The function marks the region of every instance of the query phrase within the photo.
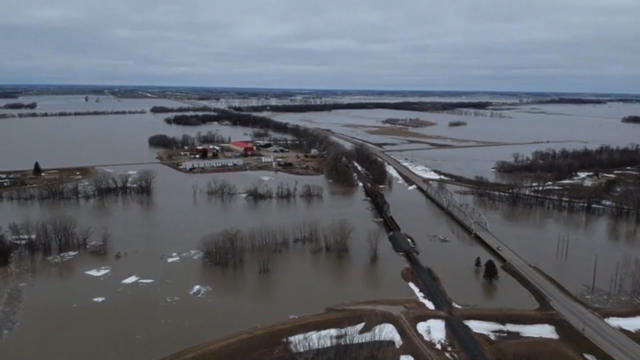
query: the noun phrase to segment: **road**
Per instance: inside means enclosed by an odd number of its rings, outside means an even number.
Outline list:
[[[537,271],[525,260],[494,235],[487,230],[475,228],[466,230],[474,231],[477,237],[507,262],[536,288],[540,293],[544,295],[550,304],[565,320],[615,360],[640,360],[640,346],[620,331],[610,326],[599,316],[585,307],[560,289]],[[413,172],[397,160],[377,147],[340,134],[332,133],[330,135],[353,144],[363,143],[380,158],[395,168],[398,173],[412,182],[426,194],[427,186],[424,179]],[[460,219],[456,219],[459,223],[464,224]],[[446,213],[454,218],[454,214]]]

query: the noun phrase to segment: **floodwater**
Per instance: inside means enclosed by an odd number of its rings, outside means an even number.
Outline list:
[[[621,123],[621,117],[640,113],[640,104],[609,103],[593,105],[568,105],[562,104],[509,106],[500,117],[461,115],[446,113],[426,113],[386,110],[349,110],[296,114],[272,114],[277,119],[333,130],[369,141],[388,144],[387,149],[421,149],[417,150],[390,152],[394,157],[431,168],[469,177],[480,176],[499,181],[509,181],[491,170],[497,160],[511,160],[513,152],[528,155],[534,150],[592,147],[603,145],[624,146],[639,142],[640,125]],[[504,205],[489,205],[470,196],[463,196],[462,201],[472,203],[484,213],[493,232],[533,265],[537,266],[572,292],[579,293],[591,286],[595,257],[598,257],[595,286],[606,291],[611,288],[617,267],[618,278],[623,277],[621,288],[629,290],[631,280],[640,268],[640,225],[637,220],[606,215],[589,215]],[[343,126],[349,124],[383,126],[382,120],[389,118],[416,118],[435,121],[437,125],[411,130],[420,133],[459,139],[516,143],[543,141],[537,144],[457,148],[439,148],[394,137],[387,137],[367,134],[364,129]],[[446,233],[447,218],[429,222],[433,218],[432,211],[428,216],[412,214],[413,209],[403,212],[402,204],[419,199],[404,199],[392,210],[402,226],[412,230],[414,235],[421,231]],[[447,275],[461,280],[468,275],[457,267],[439,268],[437,259],[428,259],[446,283]],[[424,260],[430,255],[435,258],[445,253],[450,243],[431,245],[442,247],[435,251],[422,254]],[[448,127],[448,121],[464,120],[469,125],[460,127]],[[459,261],[466,266],[468,254],[464,252]],[[443,142],[437,138],[424,141]],[[454,287],[448,286],[450,292],[456,292]],[[451,251],[453,257],[459,251]]]
[[[617,272],[621,290],[629,291],[634,278],[638,276],[640,256],[640,223],[634,219],[604,215],[573,213],[537,208],[526,208],[504,204],[492,204],[477,198],[474,205],[484,213],[490,225],[491,231],[504,241],[533,265],[539,268],[562,284],[571,292],[575,294],[592,288],[594,265],[596,269],[595,287],[608,292],[613,283],[613,279]]]
[[[159,164],[133,167],[108,167],[116,173],[149,168],[157,173],[155,191],[150,198],[111,198],[104,200],[53,202],[0,202],[0,225],[27,219],[38,221],[57,215],[74,216],[80,226],[92,226],[98,235],[104,227],[112,233],[108,256],[98,257],[82,253],[67,262],[52,264],[45,260],[34,259],[28,263],[28,275],[21,279],[22,299],[17,317],[19,324],[0,341],[0,358],[36,359],[43,357],[75,359],[156,358],[195,344],[250,327],[285,320],[288,316],[321,312],[326,306],[349,301],[410,297],[414,295],[399,275],[406,262],[383,239],[380,243],[380,258],[376,264],[369,264],[365,235],[378,226],[361,189],[350,191],[331,185],[321,176],[302,177],[270,172],[254,172],[219,174],[182,174]],[[45,167],[124,162],[151,161],[155,155],[147,146],[147,137],[155,133],[184,134],[217,129],[225,136],[241,136],[246,129],[210,126],[187,128],[166,125],[160,116],[143,114],[139,115],[20,119],[0,120],[0,153],[12,155],[0,157],[0,169],[29,168],[36,159]],[[487,288],[474,271],[473,261],[477,255],[486,260],[490,256],[419,194],[395,183],[388,195],[394,216],[405,230],[417,239],[423,262],[435,270],[456,302],[475,306],[531,308],[537,306],[530,294],[505,273],[494,287]],[[233,227],[243,229],[260,226],[295,226],[307,221],[317,221],[323,224],[346,218],[355,228],[348,257],[340,258],[330,255],[311,254],[309,249],[297,247],[274,257],[270,274],[259,276],[256,262],[247,257],[243,268],[236,270],[215,268],[186,255],[176,262],[168,263],[165,256],[174,253],[182,254],[197,249],[203,235]],[[279,182],[319,184],[325,188],[325,195],[322,201],[266,201],[256,204],[238,196],[227,202],[208,199],[194,190],[214,178],[228,180],[241,190],[261,180],[274,186]],[[110,265],[111,273],[102,279],[87,275],[84,271]],[[127,100],[127,107],[113,108],[119,110],[139,109],[151,105],[147,100]],[[205,297],[195,297],[188,293],[196,285],[210,286],[212,290]],[[154,280],[151,284],[121,284],[122,280],[132,275]],[[445,236],[449,242],[435,242],[429,239],[432,234]],[[8,286],[8,277],[0,279],[0,286]],[[65,101],[47,97],[53,105]],[[115,259],[115,252],[127,253],[123,258]],[[97,297],[106,297],[100,304],[91,300]]]
[[[467,115],[388,110],[341,110],[301,113],[274,113],[269,115],[276,119],[306,126],[324,128],[372,142],[386,144],[386,148],[395,150],[420,149],[392,153],[395,157],[432,168],[470,177],[481,176],[493,179],[495,175],[491,170],[497,160],[511,160],[513,152],[527,155],[536,150],[568,148],[595,147],[602,145],[625,146],[640,141],[640,125],[621,123],[622,117],[640,113],[640,104],[624,103],[610,103],[593,105],[533,105],[511,106],[502,111],[493,110],[503,117],[491,117],[491,111],[476,111],[480,116]],[[368,134],[363,126],[388,126],[381,122],[388,118],[418,118],[435,122],[436,125],[420,128],[410,128],[410,131],[434,137],[408,139],[399,137]],[[470,141],[511,143],[505,146],[478,147],[454,149],[448,148],[438,148],[419,142],[427,142],[458,146],[474,145]],[[467,121],[467,126],[448,127],[449,121]],[[520,144],[533,142],[543,142],[534,144]]]

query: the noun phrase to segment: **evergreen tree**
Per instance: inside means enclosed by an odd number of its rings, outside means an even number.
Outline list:
[[[38,161],[36,161],[33,168],[33,175],[35,176],[39,176],[43,173],[42,172],[40,165]]]

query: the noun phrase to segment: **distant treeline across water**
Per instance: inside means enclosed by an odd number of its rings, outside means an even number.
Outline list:
[[[11,118],[24,118],[47,117],[58,117],[81,116],[111,115],[114,115],[144,114],[147,110],[125,110],[121,111],[87,111],[65,112],[38,112],[18,113],[14,113],[0,114],[0,119]]]

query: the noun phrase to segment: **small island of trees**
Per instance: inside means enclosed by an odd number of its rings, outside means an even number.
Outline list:
[[[640,116],[634,115],[629,115],[631,116],[627,116],[623,117],[621,121],[624,123],[629,123],[640,124]]]
[[[2,109],[9,109],[13,110],[20,109],[34,109],[38,106],[36,102],[32,102],[30,103],[8,103],[2,106]]]

